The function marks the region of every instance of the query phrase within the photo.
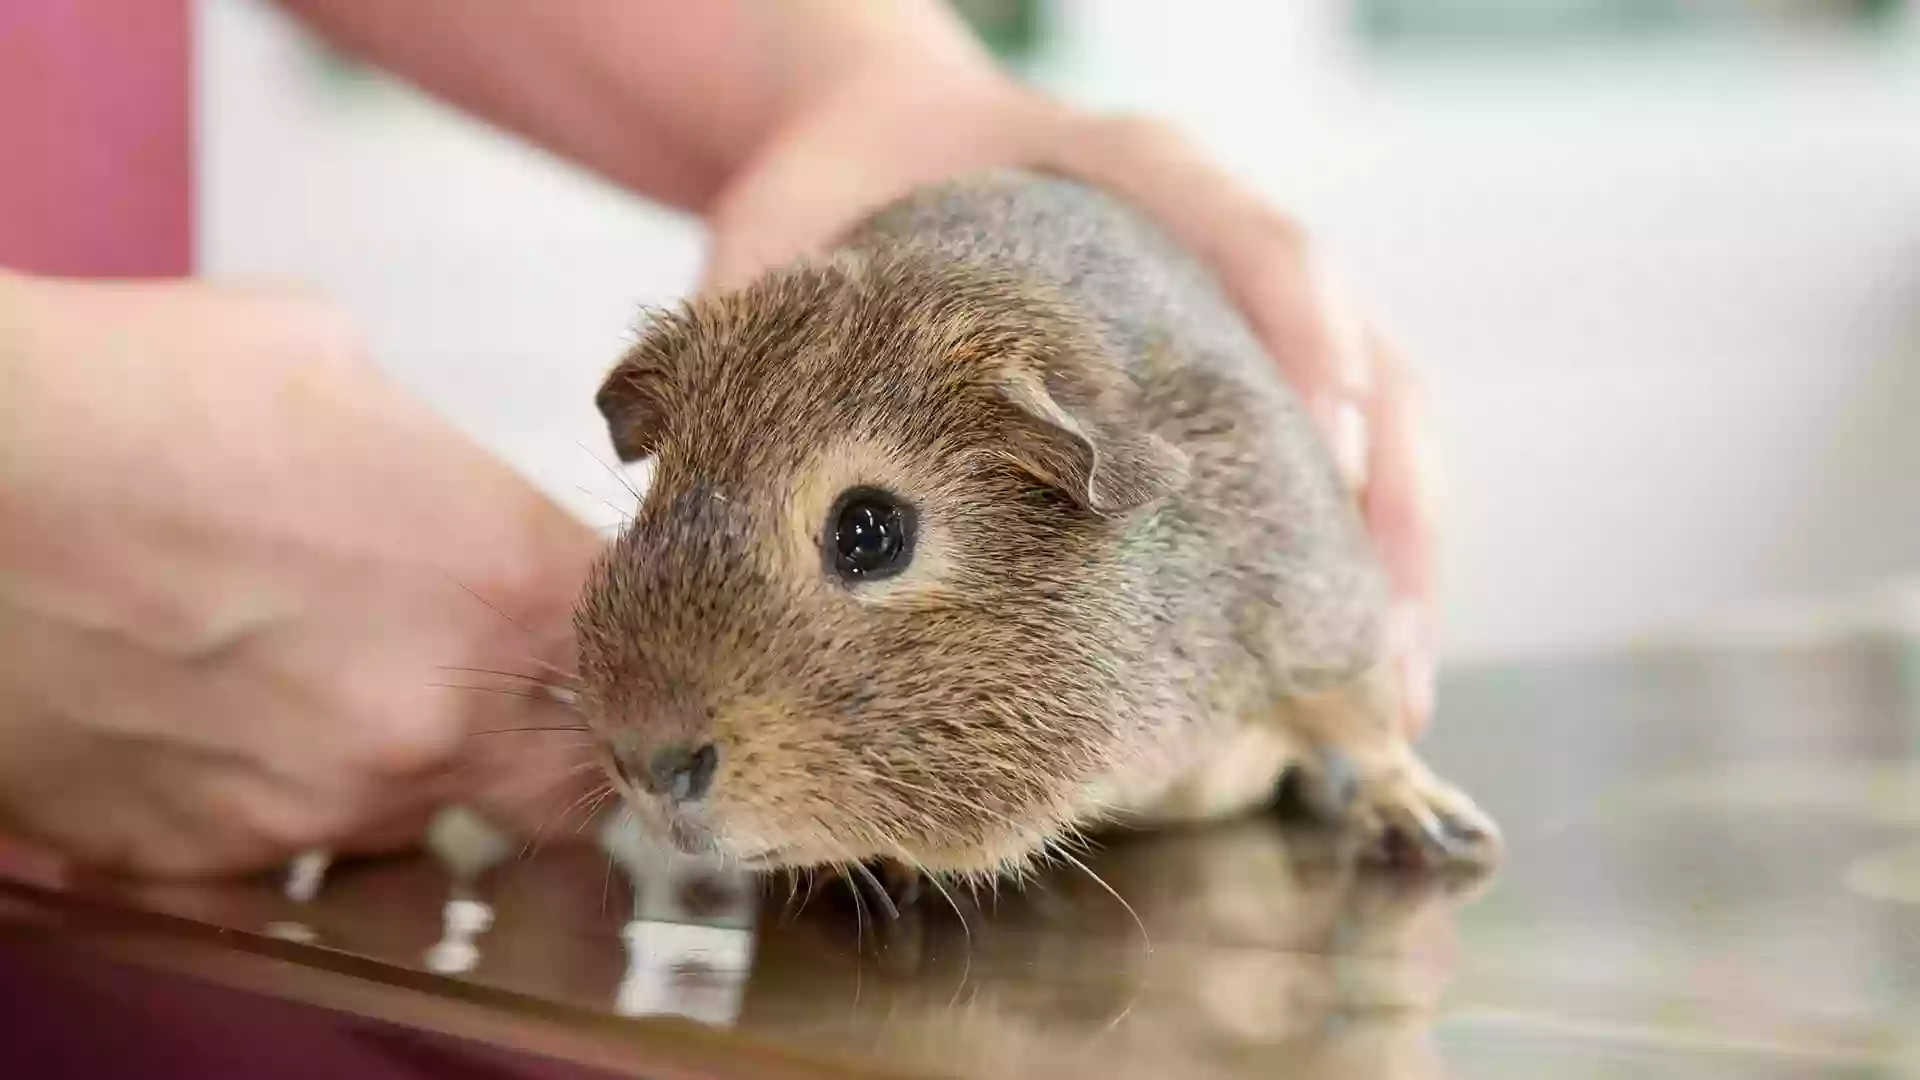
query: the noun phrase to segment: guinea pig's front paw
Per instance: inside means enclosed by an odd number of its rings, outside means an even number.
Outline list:
[[[1467,795],[1434,774],[1409,752],[1391,767],[1360,777],[1348,819],[1359,835],[1363,859],[1396,866],[1414,865],[1426,869],[1486,870],[1498,863],[1503,845],[1498,827]]]

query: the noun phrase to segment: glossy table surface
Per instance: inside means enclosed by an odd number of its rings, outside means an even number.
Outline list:
[[[1426,882],[1344,869],[1319,839],[1262,816],[1202,830],[1111,840],[1085,862],[991,897],[930,895],[896,919],[778,883],[738,882],[612,842],[557,839],[533,854],[460,835],[461,820],[448,819],[432,854],[331,868],[310,900],[290,897],[280,881],[50,893],[0,887],[0,1074],[28,1075],[140,1068],[142,1075],[574,1076],[1363,1077],[1920,1077],[1920,648],[1861,640],[1819,648],[1648,653],[1556,661],[1450,675],[1428,756],[1496,815],[1510,838],[1508,864],[1491,882]]]

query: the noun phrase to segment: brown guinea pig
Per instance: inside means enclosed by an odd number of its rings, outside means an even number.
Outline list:
[[[630,524],[604,554],[578,605],[579,701],[617,783],[644,823],[681,847],[772,869],[882,860],[935,873],[985,876],[1018,869],[1084,828],[1224,816],[1266,801],[1287,765],[1341,762],[1351,780],[1340,813],[1370,850],[1486,864],[1499,847],[1494,826],[1466,797],[1427,771],[1403,739],[1385,667],[1383,578],[1354,505],[1312,423],[1242,319],[1199,265],[1119,202],[1069,180],[998,170],[924,188],[872,215],[822,260],[796,264],[653,318],[597,396],[622,460],[653,459],[651,482]]]

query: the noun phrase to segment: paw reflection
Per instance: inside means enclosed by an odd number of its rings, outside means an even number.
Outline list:
[[[614,1011],[625,1016],[673,1015],[717,1026],[731,1026],[740,1016],[752,960],[752,935],[749,929],[636,919],[626,925],[621,936],[628,951],[629,965],[616,993]]]
[[[494,917],[492,908],[483,902],[466,899],[451,899],[443,906],[443,937],[424,954],[424,963],[428,970],[441,974],[467,974],[478,965],[480,953],[475,940],[491,928]]]
[[[614,1011],[625,1016],[676,1016],[716,1026],[732,1026],[740,1015],[752,966],[757,890],[750,876],[702,859],[685,856],[648,840],[630,821],[615,820],[602,830],[600,844],[629,882],[633,898],[633,918],[620,930],[628,965],[615,992]]]

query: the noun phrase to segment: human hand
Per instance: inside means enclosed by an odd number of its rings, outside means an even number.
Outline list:
[[[1150,121],[1089,115],[1019,88],[994,73],[972,68],[896,69],[884,59],[847,77],[775,136],[724,191],[708,216],[713,238],[704,284],[736,285],[770,265],[824,245],[865,213],[919,184],[982,166],[1028,166],[1074,177],[1126,198],[1152,216],[1211,267],[1320,424],[1356,494],[1384,562],[1396,601],[1393,631],[1408,731],[1423,730],[1431,714],[1434,674],[1432,625],[1433,461],[1424,440],[1420,400],[1413,377],[1398,355],[1365,322],[1315,259],[1301,225],[1235,181],[1174,130]]]
[[[565,723],[514,696],[441,690],[433,684],[472,681],[447,668],[520,669],[567,662],[573,596],[599,544],[592,533],[377,375],[338,314],[295,296],[192,284],[83,284],[0,276],[0,831],[40,855],[0,852],[0,864],[138,872],[199,875],[269,867],[310,846],[376,851],[413,843],[433,809],[455,798],[543,817],[539,788],[559,781],[579,749],[573,736],[470,738],[482,729]]]

